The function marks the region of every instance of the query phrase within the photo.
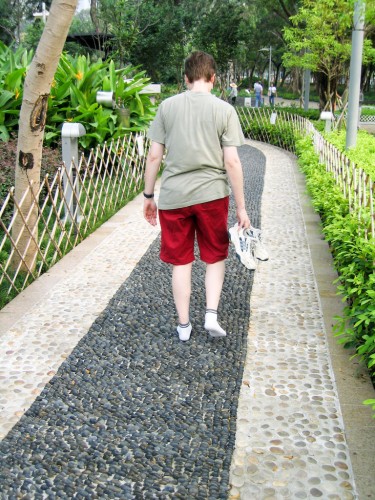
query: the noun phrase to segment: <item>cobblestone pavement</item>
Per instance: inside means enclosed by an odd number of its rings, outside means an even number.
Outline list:
[[[270,260],[260,266],[255,274],[251,300],[251,317],[246,361],[239,405],[236,444],[231,471],[231,498],[255,499],[262,498],[297,498],[352,499],[356,496],[349,455],[345,439],[340,407],[330,362],[321,309],[294,176],[294,157],[274,149],[268,152],[263,201],[261,214],[263,231],[270,253]]]
[[[238,263],[231,248],[221,307],[221,319],[229,334],[226,339],[208,339],[201,325],[204,309],[202,265],[196,262],[193,280],[194,299],[192,303],[193,339],[182,345],[175,334],[175,318],[169,283],[169,269],[158,260],[158,231],[141,220],[141,198],[137,198],[0,313],[2,349],[0,356],[1,461],[0,466],[0,498],[100,498],[265,499],[303,498],[346,499],[358,498],[328,349],[321,309],[294,174],[294,157],[276,148],[253,143],[240,149],[245,173],[248,207],[255,225],[261,226],[271,258],[251,273]],[[230,223],[235,222],[232,209]]]

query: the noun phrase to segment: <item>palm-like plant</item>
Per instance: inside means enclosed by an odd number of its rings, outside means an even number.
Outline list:
[[[136,69],[131,66],[120,69],[115,69],[114,61],[91,63],[89,57],[81,56],[74,58],[68,55],[62,55],[55,77],[55,81],[51,93],[48,110],[46,142],[55,142],[60,134],[59,125],[68,120],[81,123],[85,126],[87,134],[79,140],[84,148],[99,142],[122,135],[128,131],[136,131],[146,128],[148,124],[154,115],[154,109],[148,96],[138,93],[148,85],[149,79],[144,77],[144,72],[134,73]],[[122,124],[115,109],[108,109],[97,103],[96,96],[99,90],[114,92],[116,105],[130,110],[130,122],[127,127]],[[130,81],[127,77],[133,75]]]
[[[23,84],[27,69],[31,62],[33,56],[33,52],[18,48],[14,51],[12,47],[8,47],[0,41],[0,140],[7,141],[9,138],[9,133],[17,127],[19,115],[19,111],[21,106],[23,93]]]
[[[90,58],[83,55],[73,57],[68,54],[62,54],[54,78],[49,96],[45,138],[46,144],[56,144],[60,137],[62,124],[66,121],[79,122],[84,125],[87,133],[80,140],[81,145],[86,148],[131,131],[137,131],[145,129],[153,118],[155,110],[147,94],[140,93],[150,83],[144,72],[132,66],[116,69],[113,61],[103,61],[91,62]],[[8,140],[10,132],[17,130],[20,108],[22,101],[24,77],[32,58],[32,53],[23,49],[12,50],[0,42],[0,140]],[[117,107],[129,109],[129,123],[124,125],[117,109],[108,109],[97,103],[96,97],[99,90],[114,91]]]

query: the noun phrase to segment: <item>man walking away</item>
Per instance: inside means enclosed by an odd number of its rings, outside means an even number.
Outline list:
[[[237,115],[232,106],[211,94],[215,78],[216,65],[212,56],[197,50],[185,60],[185,80],[189,90],[165,100],[160,104],[155,119],[151,125],[148,135],[152,142],[146,162],[144,201],[144,217],[151,225],[157,225],[158,208],[154,200],[154,189],[158,171],[166,150],[159,200],[159,219],[161,227],[161,260],[172,265],[172,289],[179,322],[177,329],[180,341],[189,341],[192,329],[189,312],[190,306],[192,267],[194,259],[194,242],[196,236],[202,261],[206,263],[205,281],[206,303],[204,327],[212,337],[222,337],[227,334],[218,322],[217,314],[224,278],[229,242],[227,227],[229,200],[229,179],[236,204],[236,214],[239,228],[250,228],[250,221],[245,208],[242,167],[236,148],[245,142]]]

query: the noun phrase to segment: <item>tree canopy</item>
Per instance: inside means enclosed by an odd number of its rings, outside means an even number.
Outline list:
[[[182,71],[184,59],[191,50],[201,49],[212,53],[218,63],[218,79],[224,87],[231,78],[249,87],[259,78],[266,82],[270,77],[279,87],[291,74],[294,78],[295,90],[301,91],[302,70],[311,69],[321,100],[321,107],[336,94],[338,84],[345,85],[348,77],[353,17],[353,0],[135,0],[90,0],[90,9],[77,13],[71,27],[70,34],[100,34],[104,40],[106,36],[111,36],[111,46],[96,55],[91,50],[91,59],[107,57],[116,61],[120,68],[130,63],[143,69],[154,82],[183,84]],[[8,7],[17,0],[0,0],[2,16],[0,23],[4,28],[1,35],[6,42],[23,39],[29,49],[38,42],[42,24],[32,20],[32,12],[41,7],[37,2],[18,1],[22,14]],[[363,76],[363,86],[368,88],[375,71],[375,34],[374,23],[375,15],[374,0],[367,0],[366,5],[366,25]],[[69,42],[64,49],[70,52],[88,52],[87,48],[77,46]],[[271,58],[271,75],[268,75],[270,54]],[[26,34],[17,36],[17,30],[23,30]]]
[[[343,84],[347,80],[351,51],[351,45],[354,5],[346,0],[302,0],[297,13],[290,17],[291,25],[284,28],[284,38],[287,44],[287,49],[283,56],[283,62],[288,67],[296,67],[304,69],[310,69],[315,72],[322,108],[328,101],[334,109],[337,93],[337,86],[341,79]],[[365,41],[364,62],[373,61],[373,53],[370,40]]]
[[[24,31],[27,24],[33,20],[33,13],[40,11],[41,6],[41,2],[37,1],[15,0],[0,0],[0,40],[8,45],[14,42],[18,44],[22,41],[22,34]],[[53,0],[45,0],[44,2],[48,10]]]

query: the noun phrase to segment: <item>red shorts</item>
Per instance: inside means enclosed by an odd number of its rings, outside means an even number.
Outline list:
[[[211,264],[227,259],[229,242],[227,226],[229,200],[229,196],[221,199],[177,209],[165,210],[159,210],[159,219],[161,227],[161,246],[160,257],[162,261],[175,265],[183,265],[188,264],[194,261],[194,250],[195,234],[197,235],[197,239],[200,252],[200,257],[202,261]]]

